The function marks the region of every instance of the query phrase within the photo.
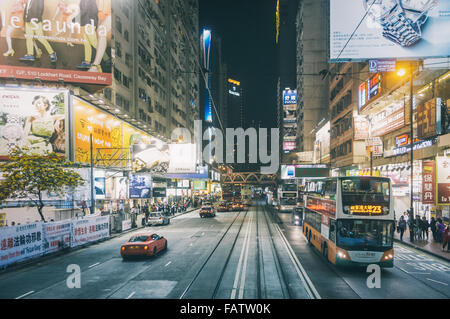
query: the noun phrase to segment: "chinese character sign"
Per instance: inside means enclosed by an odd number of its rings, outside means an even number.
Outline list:
[[[95,216],[91,217],[87,217],[73,221],[72,232],[72,238],[71,247],[74,247],[105,238],[109,238],[109,216]]]
[[[450,157],[437,157],[437,188],[438,186],[437,195],[437,203],[443,205],[441,204],[445,204],[450,205]]]
[[[422,166],[422,203],[425,204],[434,204],[435,202],[435,188],[434,165],[434,161],[423,161]]]
[[[2,228],[0,235],[0,266],[2,266],[16,262],[43,254],[42,245],[42,241],[43,237],[42,232],[43,231],[42,222],[37,222],[23,225]]]

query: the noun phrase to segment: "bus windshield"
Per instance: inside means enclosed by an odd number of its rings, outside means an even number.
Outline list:
[[[337,244],[338,246],[348,250],[357,250],[368,249],[375,250],[378,248],[391,248],[393,243],[394,226],[393,221],[379,220],[356,220],[338,220],[337,227]]]
[[[341,179],[343,205],[354,204],[389,204],[389,181],[385,179],[352,177]]]
[[[295,184],[286,184],[282,185],[282,191],[297,191],[297,185]]]
[[[280,203],[280,205],[296,205],[297,203],[297,202],[296,198],[281,198]]]

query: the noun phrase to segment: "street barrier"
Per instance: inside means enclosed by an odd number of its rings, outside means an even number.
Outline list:
[[[109,216],[87,216],[89,217],[76,218],[69,220],[48,223],[38,222],[21,225],[0,228],[0,268],[4,268],[9,265],[59,251],[66,248],[75,247],[105,239],[110,237],[110,225]]]

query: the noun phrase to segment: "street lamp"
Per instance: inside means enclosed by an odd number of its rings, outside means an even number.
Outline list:
[[[413,67],[412,63],[410,63],[409,71],[410,75],[410,121],[410,167],[410,207],[409,220],[412,221],[413,226],[415,222],[414,216],[413,195],[413,163],[414,159],[413,154],[413,145],[414,137],[413,139],[414,134],[413,129],[413,82],[414,78]],[[397,76],[403,77],[406,73],[406,69],[402,68],[397,71]],[[414,240],[414,227],[410,227],[410,241],[413,242]],[[411,226],[411,221],[410,224]]]

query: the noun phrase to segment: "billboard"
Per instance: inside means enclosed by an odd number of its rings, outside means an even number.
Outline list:
[[[296,142],[294,141],[283,141],[283,151],[291,151],[296,149]]]
[[[129,192],[130,198],[150,198],[151,196],[151,188],[152,182],[151,175],[132,174],[130,175],[129,188]]]
[[[360,84],[358,91],[358,101],[359,101],[358,105],[360,111],[368,104],[381,95],[381,73],[377,73],[373,75],[367,80]]]
[[[58,90],[50,90],[39,88],[0,88],[0,159],[7,159],[11,149],[15,147],[21,148],[25,147],[33,153],[43,155],[46,151],[55,153],[62,156],[66,156],[66,144],[68,133],[66,119],[68,99],[68,91]]]
[[[437,204],[442,205],[450,205],[450,158],[445,156],[440,156],[442,157],[437,157],[437,196]]]
[[[382,136],[386,134],[404,126],[405,124],[405,116],[404,107],[401,103],[396,103],[384,108],[382,112],[380,112],[370,117],[370,126],[371,136],[376,137]]]
[[[111,24],[111,0],[36,0],[32,1],[16,0],[1,0],[0,7],[2,22],[0,26],[0,77],[8,78],[29,79],[33,80],[38,78],[44,81],[58,81],[104,85],[112,85]]]
[[[93,152],[94,160],[98,149],[122,148],[122,122],[111,115],[98,109],[84,101],[78,98],[74,97],[73,100],[74,116],[75,162],[82,163],[90,163],[90,134],[92,134],[93,140]]]
[[[283,105],[297,105],[297,91],[288,89],[289,90],[283,90]]]
[[[440,130],[437,128],[441,128],[441,121],[440,117],[441,113],[441,98],[434,98],[430,100],[418,105],[417,110],[417,135],[419,139],[427,138],[438,134]]]
[[[333,61],[390,58],[444,57],[449,56],[450,48],[450,17],[448,13],[450,9],[450,0],[401,1],[395,0],[330,0],[330,60]]]
[[[168,173],[180,174],[189,173],[196,173],[196,144],[170,144],[169,146],[170,160],[168,169]]]

